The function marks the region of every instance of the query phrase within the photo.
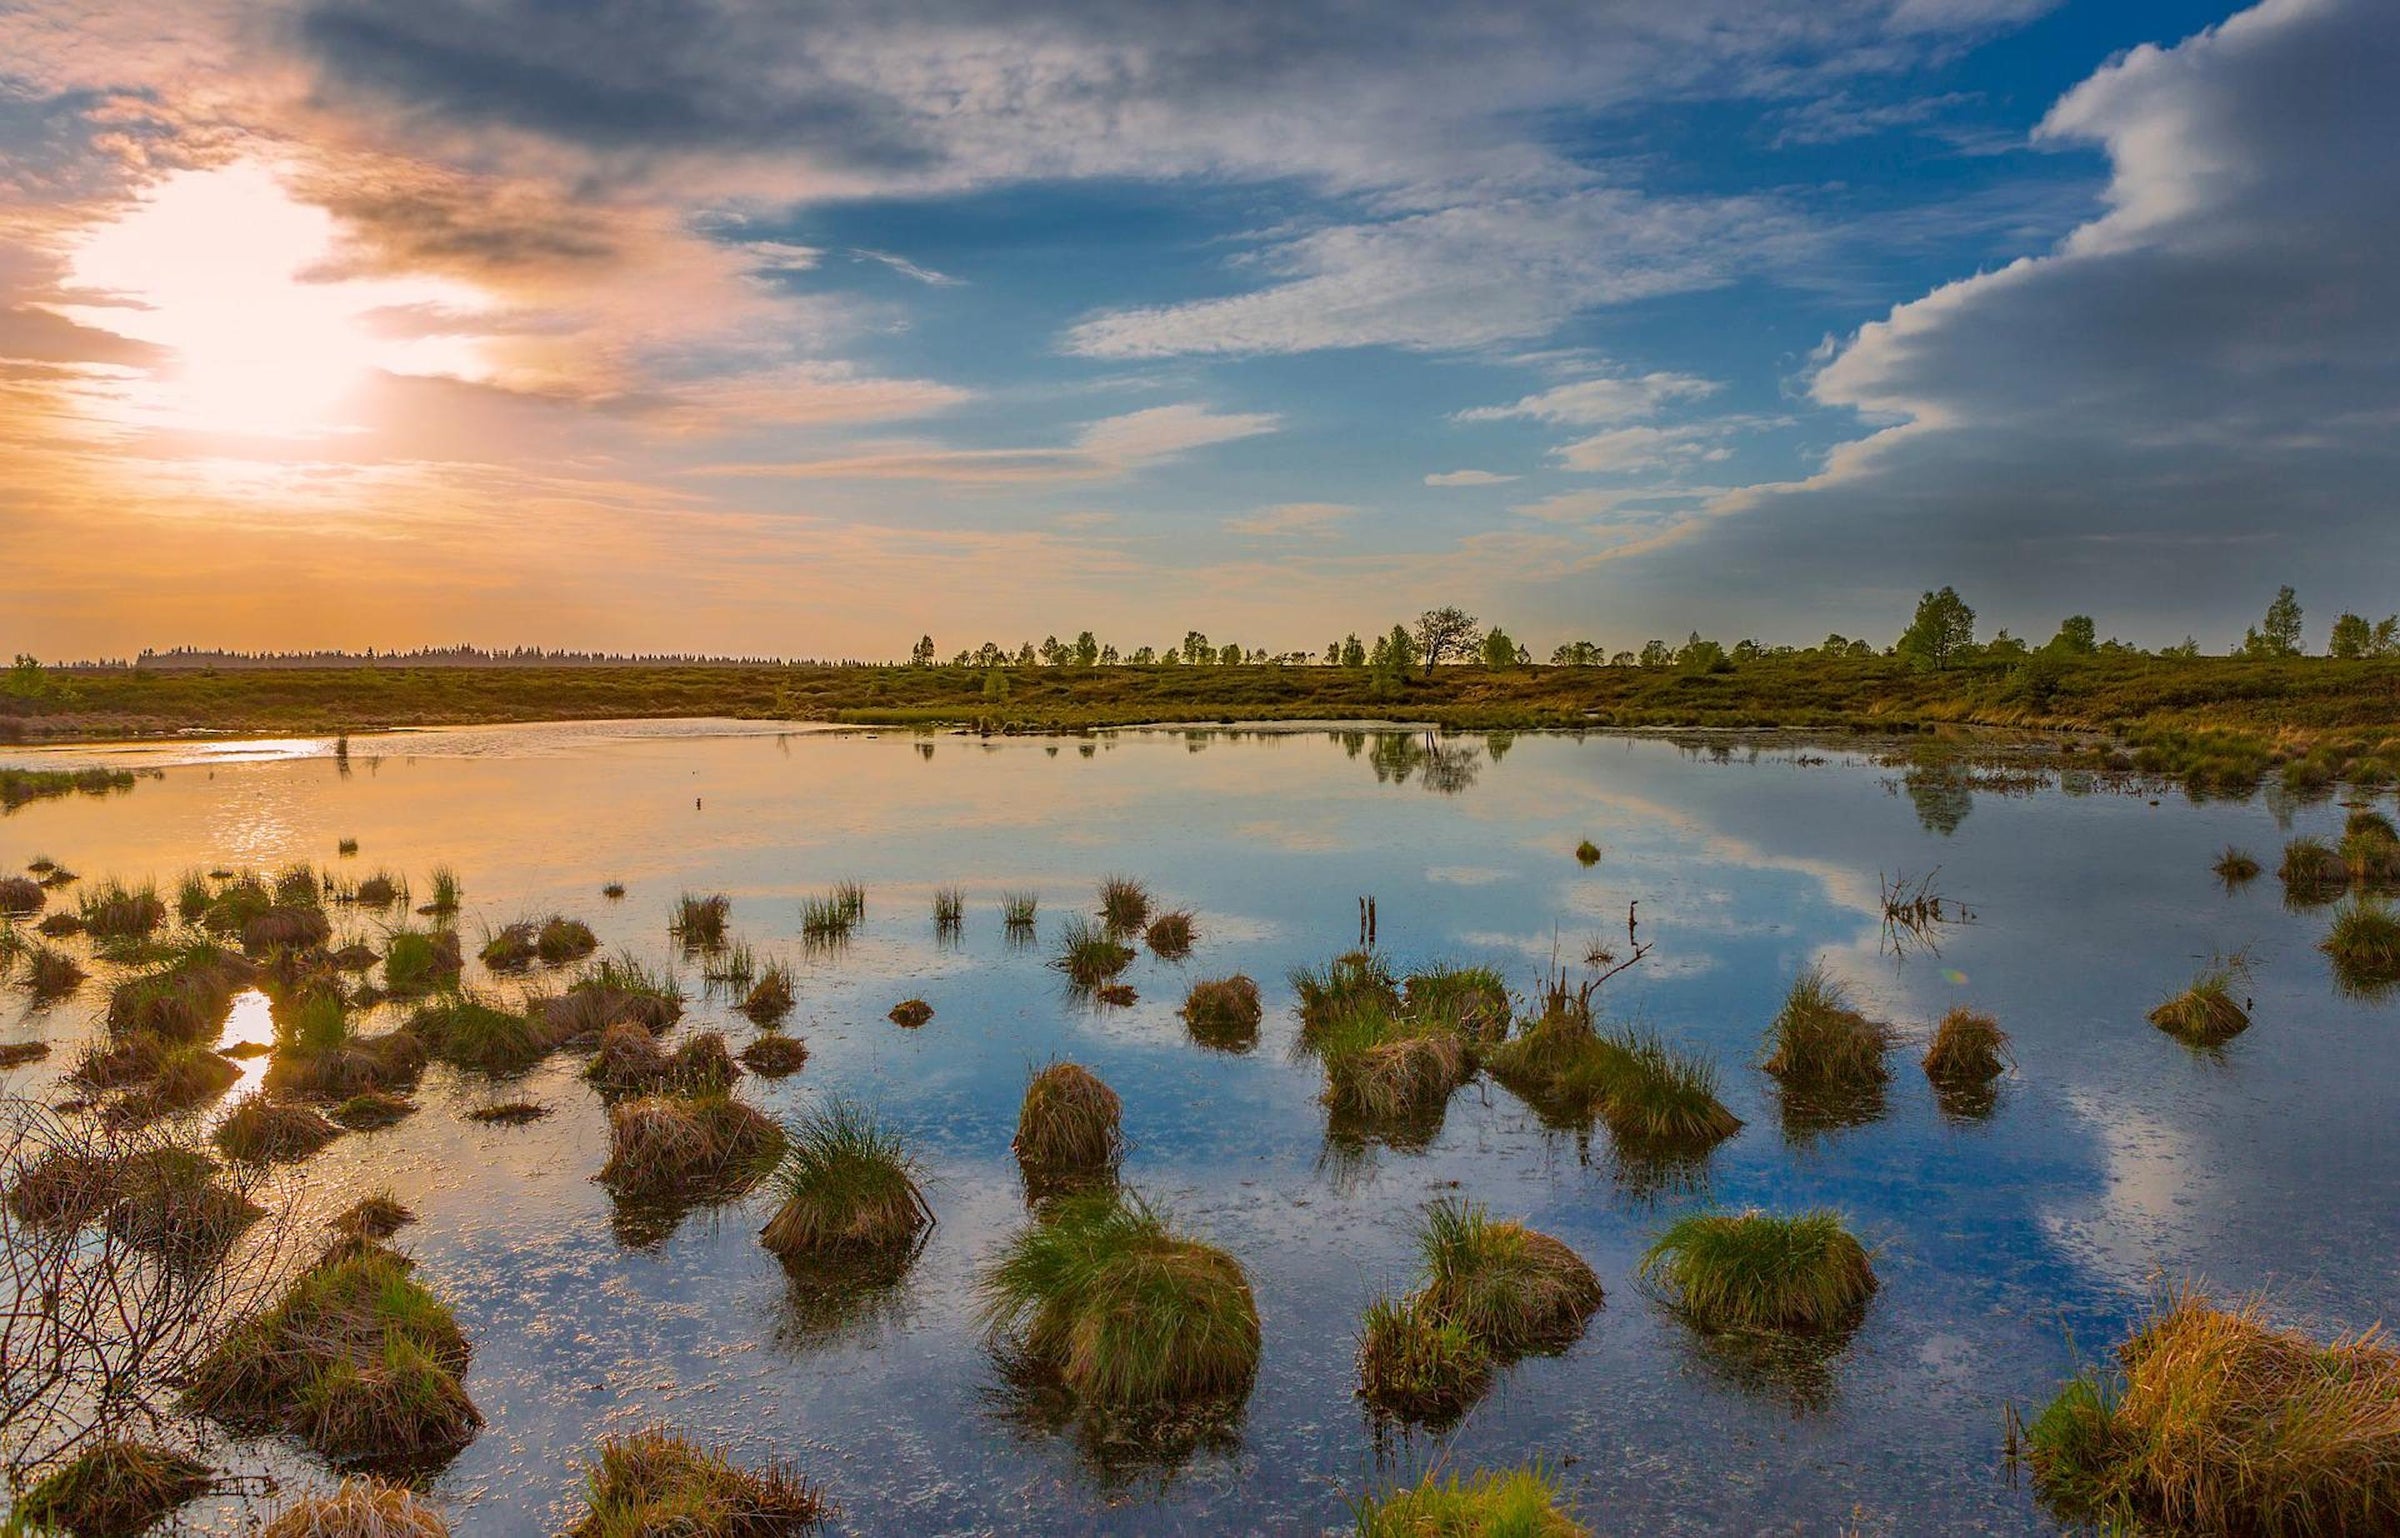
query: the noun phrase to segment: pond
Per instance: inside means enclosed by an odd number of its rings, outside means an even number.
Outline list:
[[[872,1104],[924,1160],[936,1227],[900,1288],[838,1318],[807,1305],[759,1243],[760,1199],[657,1225],[626,1221],[594,1176],[608,1157],[607,1113],[567,1052],[504,1084],[436,1065],[396,1126],[347,1135],[295,1169],[312,1211],[388,1186],[420,1214],[397,1240],[466,1329],[483,1432],[425,1486],[463,1533],[542,1534],[573,1519],[582,1461],[603,1435],[668,1421],[749,1461],[786,1456],[840,1503],[834,1530],[863,1533],[1312,1533],[1348,1529],[1350,1497],[1426,1468],[1545,1463],[1596,1532],[2041,1533],[2053,1526],[2004,1470],[2005,1406],[2033,1407],[2121,1338],[2166,1281],[2267,1296],[2278,1318],[2328,1334],[2400,1313],[2400,1119],[2392,1115],[2392,1009],[2336,989],[2320,941],[2326,910],[2286,908],[2273,875],[2228,889],[2210,871],[2228,842],[2273,860],[2292,832],[2339,833],[2341,806],[2191,800],[2038,772],[1906,772],[1867,747],[1340,730],[1138,730],[1067,739],[849,733],[682,721],[481,729],[357,738],[344,765],[319,741],[18,752],[11,763],[163,769],[125,794],[36,800],[0,820],[0,871],[47,855],[92,881],[310,861],[344,876],[456,868],[469,957],[486,927],[559,911],[682,978],[689,1003],[678,1033],[756,1034],[669,941],[668,908],[683,891],[728,893],[733,933],[795,968],[804,1070],[738,1092],[779,1117],[838,1093]],[[1127,1182],[1248,1268],[1265,1342],[1256,1383],[1234,1434],[1170,1458],[1109,1458],[1010,1401],[976,1322],[974,1276],[1027,1215],[1010,1141],[1029,1072],[1056,1058],[1084,1064],[1124,1098]],[[1600,943],[1624,957],[1629,909],[1646,955],[1602,988],[1602,1011],[1712,1058],[1741,1131],[1680,1183],[1637,1179],[1598,1132],[1555,1131],[1488,1077],[1463,1086],[1422,1148],[1329,1143],[1318,1064],[1297,1053],[1289,974],[1356,946],[1364,896],[1395,966],[1447,961],[1494,966],[1525,994]],[[1378,1428],[1355,1398],[1357,1321],[1371,1296],[1410,1285],[1413,1221],[1429,1199],[1455,1193],[1563,1239],[1597,1269],[1607,1301],[1573,1349],[1520,1363],[1446,1436]],[[1676,1215],[1705,1206],[1838,1209],[1873,1250],[1882,1286],[1847,1349],[1803,1372],[1760,1372],[1706,1351],[1642,1289],[1639,1256]],[[1881,1114],[1850,1128],[1787,1131],[1759,1061],[1762,1034],[1795,975],[1821,960],[1902,1037]],[[1135,961],[1130,1005],[1094,1005],[1048,965],[1060,927],[1111,873],[1135,876],[1198,926],[1188,959]],[[1988,1116],[1945,1116],[1916,1066],[1933,1019],[1963,1002],[2001,1021],[2016,1059]],[[2256,1025],[2215,1054],[2191,1051],[2144,1019],[2214,954],[2248,954]],[[112,969],[93,962],[94,982],[48,1008],[5,994],[0,1043],[48,1038],[62,1050],[6,1077],[10,1093],[44,1093],[95,1023]],[[1239,971],[1259,980],[1268,1009],[1255,1051],[1197,1045],[1176,1011],[1192,981]],[[288,1441],[215,1438],[216,1462],[306,1488],[330,1476]],[[865,885],[865,918],[846,947],[804,945],[799,904],[845,880]],[[1930,874],[1950,920],[1920,937],[1886,930],[1882,885]],[[1039,893],[1038,940],[1012,944],[998,907],[1004,892]],[[555,1108],[532,1125],[486,1125],[465,1113],[506,1098]],[[229,1494],[187,1508],[185,1522],[231,1531],[249,1508]],[[947,886],[967,894],[959,933],[938,932],[931,902]],[[886,1016],[911,996],[935,1011],[913,1031]]]

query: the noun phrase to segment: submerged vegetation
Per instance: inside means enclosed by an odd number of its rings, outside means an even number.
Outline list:
[[[2070,1381],[2028,1430],[2036,1490],[2068,1521],[2228,1538],[2304,1538],[2391,1531],[2400,1521],[2400,1356],[2373,1330],[2324,1344],[2270,1325],[2256,1302],[2221,1310],[2196,1293],[2176,1294],[2117,1351],[2121,1379],[2089,1374]]]

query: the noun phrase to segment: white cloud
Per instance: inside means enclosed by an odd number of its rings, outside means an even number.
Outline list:
[[[1332,533],[1335,525],[1355,515],[1358,509],[1347,504],[1302,502],[1276,505],[1224,521],[1226,531],[1242,534],[1264,536],[1319,535]]]
[[[1601,426],[1651,417],[1667,404],[1704,398],[1721,388],[1716,382],[1689,374],[1659,371],[1632,377],[1596,377],[1572,381],[1506,405],[1473,408],[1456,414],[1459,421],[1480,422],[1523,418],[1568,426]]]
[[[1468,468],[1454,471],[1426,474],[1422,483],[1429,487],[1450,488],[1490,486],[1517,481],[1519,476]]]
[[[1278,430],[1279,417],[1263,413],[1217,413],[1202,405],[1187,403],[1142,410],[1086,424],[1066,446],[961,450],[923,443],[868,445],[859,452],[812,460],[708,467],[710,474],[822,480],[922,480],[967,485],[994,485],[1115,479],[1199,449]]]
[[[851,252],[854,258],[879,263],[902,275],[930,286],[960,286],[964,280],[918,264],[897,254],[860,248]]]

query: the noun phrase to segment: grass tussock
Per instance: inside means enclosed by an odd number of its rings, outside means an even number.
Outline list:
[[[1698,1213],[1678,1221],[1655,1240],[1641,1260],[1642,1273],[1685,1320],[1703,1329],[1790,1332],[1835,1331],[1854,1325],[1877,1286],[1869,1253],[1830,1210],[1781,1217],[1751,1210],[1743,1213]]]
[[[384,958],[384,990],[391,998],[414,999],[456,987],[464,963],[456,931],[445,929],[433,931],[399,930],[388,936]]]
[[[37,933],[48,939],[70,938],[81,934],[83,926],[80,918],[72,913],[59,912],[51,914],[41,920],[35,927]]]
[[[702,963],[702,975],[705,983],[730,987],[745,986],[751,983],[758,973],[759,965],[756,952],[749,942],[737,939],[705,954]]]
[[[2121,1382],[2090,1375],[2070,1382],[2029,1428],[2036,1489],[2068,1520],[2217,1538],[2320,1538],[2390,1532],[2400,1525],[2400,1358],[2377,1329],[2323,1343],[2270,1325],[2256,1302],[2223,1311],[2195,1293],[2174,1295],[2117,1353]]]
[[[932,898],[932,913],[937,930],[944,932],[955,932],[963,926],[966,897],[963,890],[954,886],[935,889]]]
[[[1589,838],[1580,841],[1574,852],[1576,860],[1587,869],[1599,863],[1602,857],[1602,849]]]
[[[396,1124],[415,1112],[416,1106],[404,1097],[384,1091],[368,1090],[347,1098],[328,1113],[330,1119],[347,1130],[362,1132],[380,1130]]]
[[[476,1107],[466,1113],[469,1120],[481,1123],[499,1125],[522,1125],[547,1118],[554,1113],[551,1107],[531,1101],[518,1100],[497,1103]]]
[[[1604,1303],[1603,1288],[1592,1268],[1562,1242],[1516,1221],[1492,1219],[1481,1206],[1450,1197],[1427,1206],[1415,1233],[1423,1265],[1423,1281],[1415,1300],[1432,1318],[1456,1324],[1501,1362],[1526,1354],[1559,1350],[1580,1337],[1586,1320]]]
[[[1255,1048],[1263,1013],[1258,985],[1246,975],[1237,974],[1231,977],[1199,981],[1190,988],[1180,1012],[1192,1039],[1203,1046],[1239,1054]]]
[[[415,1221],[416,1214],[388,1191],[380,1191],[362,1198],[328,1221],[326,1226],[345,1237],[379,1242],[389,1238],[401,1228]]]
[[[212,1042],[223,1029],[235,995],[256,980],[256,969],[245,959],[216,945],[201,942],[187,946],[166,963],[122,979],[111,991],[107,1019],[109,1029],[115,1034],[150,1033],[175,1042]]]
[[[1045,1189],[1065,1184],[1111,1180],[1123,1151],[1122,1106],[1119,1096],[1093,1073],[1074,1062],[1053,1062],[1033,1075],[1023,1096],[1017,1130],[1011,1146],[1030,1185]]]
[[[1144,931],[1144,942],[1152,952],[1164,959],[1177,960],[1189,955],[1197,940],[1194,916],[1187,910],[1173,910],[1151,917]]]
[[[111,878],[81,895],[78,911],[87,932],[98,939],[145,939],[165,922],[168,910],[153,883],[130,888]]]
[[[633,1022],[618,1022],[603,1030],[598,1047],[583,1074],[606,1098],[659,1094],[692,1095],[722,1094],[741,1076],[723,1035],[714,1031],[694,1034],[671,1053],[662,1048],[653,1032]]]
[[[2225,1044],[2249,1028],[2251,1021],[2247,1001],[2237,999],[2234,992],[2244,978],[2241,968],[2234,964],[2223,964],[2206,969],[2183,991],[2152,1009],[2147,1017],[2151,1024],[2195,1048],[2213,1048]]]
[[[170,1045],[161,1052],[155,1068],[142,1088],[111,1109],[111,1119],[121,1124],[141,1124],[157,1116],[194,1110],[215,1100],[240,1080],[240,1069],[210,1048],[194,1044]]]
[[[854,909],[839,889],[823,896],[802,898],[800,909],[801,930],[804,940],[820,945],[840,944],[850,938],[859,920],[859,911]]]
[[[1037,893],[1006,893],[1001,900],[1001,910],[1004,929],[1014,932],[1030,931],[1035,926],[1039,902]]]
[[[1569,1516],[1555,1481],[1540,1469],[1522,1468],[1455,1475],[1427,1474],[1419,1484],[1360,1500],[1356,1513],[1357,1538],[1589,1538],[1589,1530]]]
[[[2263,868],[2258,860],[2246,850],[2229,844],[2221,851],[2211,870],[2229,891],[2257,878],[2262,872]]]
[[[1146,886],[1134,878],[1123,876],[1110,876],[1103,879],[1099,889],[1099,911],[1102,922],[1112,934],[1121,936],[1138,934],[1143,930],[1149,918],[1153,900]]]
[[[910,1253],[935,1219],[922,1191],[922,1171],[899,1137],[862,1106],[837,1097],[787,1126],[785,1149],[770,1181],[781,1202],[759,1236],[767,1249],[782,1259],[832,1261],[888,1259]]]
[[[51,1049],[48,1043],[39,1041],[0,1043],[0,1072],[47,1059],[50,1055]]]
[[[405,1030],[423,1043],[432,1057],[455,1066],[491,1075],[510,1075],[529,1069],[559,1044],[542,1022],[523,1012],[511,1012],[472,990],[460,990],[420,1006],[411,1015]]]
[[[1068,920],[1061,933],[1060,948],[1051,965],[1066,975],[1072,985],[1082,989],[1096,989],[1109,983],[1133,961],[1134,953],[1131,948],[1119,942],[1107,929],[1096,925],[1079,914]]]
[[[800,1071],[807,1061],[808,1050],[804,1042],[796,1037],[770,1032],[759,1036],[745,1046],[739,1056],[743,1065],[763,1078],[779,1079]]]
[[[1894,1042],[1890,1027],[1863,1016],[1852,1004],[1845,986],[1820,964],[1806,969],[1793,983],[1781,1008],[1770,1025],[1761,1069],[1792,1090],[1840,1090],[1870,1085],[1879,1086],[1889,1077],[1883,1058]]]
[[[275,1093],[336,1099],[369,1094],[388,1094],[414,1086],[430,1056],[422,1038],[405,1028],[371,1036],[358,1033],[337,995],[313,993],[277,1012],[274,1060],[266,1071],[265,1086]]]
[[[604,899],[611,901],[622,900],[626,895],[628,890],[625,884],[619,881],[611,881],[604,884],[601,889],[601,894]]]
[[[1246,1397],[1257,1368],[1261,1335],[1252,1290],[1240,1264],[1224,1252],[1176,1233],[1162,1215],[1131,1194],[1114,1191],[1062,1198],[1016,1235],[978,1281],[984,1323],[994,1342],[1016,1353],[1029,1368],[1049,1375],[1087,1407],[1116,1410]]]
[[[55,1532],[82,1538],[132,1538],[213,1487],[213,1470],[205,1463],[174,1449],[113,1437],[92,1446],[43,1475],[17,1497],[14,1520],[30,1533]]]
[[[1554,1126],[1581,1128],[1604,1118],[1624,1152],[1636,1157],[1695,1158],[1738,1132],[1743,1124],[1719,1099],[1715,1065],[1635,1029],[1602,1032],[1593,1020],[1587,1001],[1565,992],[1550,999],[1542,1015],[1485,1055],[1494,1077]]]
[[[0,877],[0,915],[15,917],[27,916],[40,911],[47,901],[47,894],[38,882],[26,876]]]
[[[670,914],[669,933],[686,950],[712,950],[724,944],[728,930],[731,898],[724,894],[700,894],[687,892],[680,895]]]
[[[1325,1079],[1320,1098],[1334,1116],[1363,1131],[1386,1131],[1438,1123],[1452,1092],[1472,1074],[1472,1062],[1466,1043],[1451,1029],[1407,1015],[1361,1009],[1340,1017],[1318,1034],[1317,1049]]]
[[[332,1495],[308,1496],[280,1510],[260,1529],[260,1538],[450,1538],[450,1526],[437,1508],[419,1498],[405,1486],[363,1476],[346,1477]]]
[[[380,870],[357,882],[348,892],[349,900],[357,906],[379,910],[407,901],[408,889],[405,879],[386,871]]]
[[[36,1000],[49,1001],[62,998],[76,991],[88,976],[73,956],[53,946],[36,942],[27,946],[24,953],[25,986]]]
[[[567,1538],[778,1538],[812,1532],[831,1512],[830,1504],[792,1467],[778,1462],[754,1469],[735,1464],[723,1450],[699,1446],[662,1427],[604,1440],[597,1461],[586,1470],[586,1512],[566,1529]]]
[[[2339,849],[2319,839],[2304,836],[2288,841],[2276,874],[2285,887],[2287,899],[2296,902],[2330,901],[2347,887],[2351,878],[2350,867]]]
[[[422,916],[445,917],[459,912],[463,902],[463,883],[454,868],[446,865],[433,867],[429,877],[430,886],[429,901],[417,910]]]
[[[2320,948],[2330,957],[2337,980],[2346,991],[2375,996],[2400,985],[2400,917],[2387,902],[2361,894],[2339,907]]]
[[[1319,969],[1297,968],[1288,976],[1303,1021],[1304,1039],[1335,1017],[1365,1006],[1396,1013],[1403,1005],[1399,985],[1380,957],[1368,951],[1355,951],[1339,956]]]
[[[1490,1350],[1460,1323],[1439,1317],[1416,1297],[1398,1298],[1382,1294],[1371,1301],[1363,1314],[1357,1354],[1361,1399],[1382,1417],[1442,1429],[1454,1423],[1488,1391],[1496,1366]]]
[[[553,1043],[597,1038],[610,1025],[628,1021],[656,1032],[664,1031],[682,1017],[682,991],[672,976],[650,970],[631,954],[622,952],[587,966],[560,996],[544,1000],[530,1008]]]
[[[297,1162],[310,1156],[340,1135],[342,1129],[319,1112],[307,1106],[256,1093],[240,1102],[216,1129],[213,1140],[231,1158],[253,1164]]]
[[[413,1276],[411,1263],[393,1251],[370,1244],[340,1246],[298,1279],[278,1303],[236,1326],[195,1369],[186,1392],[191,1408],[244,1432],[279,1427],[337,1463],[430,1463],[455,1455],[479,1430],[483,1418],[458,1381],[468,1363],[470,1347],[446,1304]]]
[[[741,1013],[758,1025],[770,1026],[786,1017],[797,1004],[793,975],[788,965],[778,960],[771,960],[764,965],[738,1007]]]
[[[598,949],[598,939],[589,926],[580,920],[554,914],[543,920],[517,920],[488,935],[478,954],[483,966],[496,973],[523,972],[537,962],[547,966],[560,966],[583,960]]]
[[[1505,982],[1492,968],[1439,965],[1408,975],[1403,986],[1403,1002],[1410,1013],[1443,1023],[1477,1045],[1496,1044],[1507,1036],[1514,1015]]]
[[[1921,1066],[1946,1109],[1989,1103],[1994,1083],[2012,1062],[2008,1034],[1989,1016],[1962,1006],[1949,1009],[1938,1024]]]
[[[620,1196],[698,1203],[725,1202],[745,1194],[773,1169],[786,1149],[783,1131],[775,1122],[725,1093],[692,1096],[652,1095],[621,1102],[610,1110],[610,1157],[598,1178]]]

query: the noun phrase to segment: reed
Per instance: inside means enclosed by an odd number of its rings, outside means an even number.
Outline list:
[[[786,1127],[786,1149],[769,1182],[781,1201],[760,1235],[763,1246],[782,1259],[850,1260],[910,1253],[935,1219],[923,1192],[923,1171],[897,1135],[860,1104],[836,1097]]]
[[[679,896],[670,916],[669,931],[678,944],[690,951],[712,950],[724,944],[730,915],[730,897],[723,894],[700,894],[685,892]]]
[[[784,1538],[812,1531],[831,1513],[830,1503],[791,1466],[777,1461],[756,1469],[736,1465],[723,1449],[702,1447],[663,1427],[603,1440],[597,1461],[586,1470],[586,1512],[566,1529],[567,1538],[667,1538]]]
[[[1642,1273],[1686,1320],[1703,1329],[1801,1332],[1843,1329],[1854,1323],[1877,1287],[1869,1253],[1843,1226],[1838,1215],[1826,1210],[1781,1217],[1751,1210],[1744,1213],[1698,1213],[1678,1221],[1650,1245],[1641,1262]]]
[[[801,931],[804,938],[816,944],[836,944],[849,940],[859,918],[838,890],[822,897],[803,898],[800,907]]]

